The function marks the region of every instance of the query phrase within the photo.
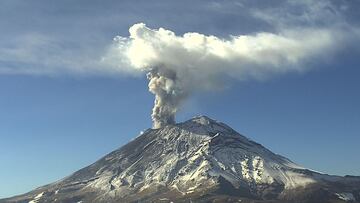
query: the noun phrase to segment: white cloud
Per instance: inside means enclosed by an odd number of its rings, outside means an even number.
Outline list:
[[[0,74],[21,74],[44,75],[59,75],[68,74],[81,76],[84,75],[111,75],[115,74],[119,75],[118,71],[120,70],[101,61],[101,57],[107,49],[106,47],[92,47],[91,45],[85,44],[79,45],[82,47],[77,47],[66,41],[62,41],[58,38],[54,38],[50,36],[38,33],[25,33],[25,34],[14,36],[11,43],[2,42],[0,48]]]
[[[116,38],[117,47],[113,47],[109,53],[112,62],[116,63],[120,62],[119,68],[125,68],[125,71],[137,71],[141,70],[148,71],[156,67],[165,67],[174,71],[185,80],[196,78],[196,80],[202,79],[208,81],[208,76],[215,76],[218,74],[222,74],[241,79],[246,79],[250,77],[258,78],[270,73],[279,73],[296,70],[301,71],[307,68],[302,66],[302,62],[306,60],[327,54],[336,48],[338,35],[334,30],[320,29],[303,29],[285,30],[279,33],[271,33],[265,32],[248,35],[232,36],[227,39],[219,38],[215,36],[210,36],[198,33],[186,33],[182,36],[178,36],[173,32],[164,28],[156,29],[151,29],[142,23],[133,25],[130,29],[130,35],[128,38],[120,37]],[[197,86],[202,87],[201,81]]]
[[[330,0],[285,0],[268,2],[252,0],[233,1],[229,0],[219,4],[216,0],[206,3],[194,2],[197,6],[177,4],[162,4],[156,9],[162,9],[164,5],[170,8],[184,6],[178,12],[191,9],[189,15],[169,15],[174,9],[164,12],[157,12],[149,9],[153,4],[140,5],[133,9],[139,9],[135,17],[131,15],[135,12],[127,13],[128,17],[116,14],[119,24],[128,25],[136,19],[148,19],[149,24],[168,25],[183,31],[197,28],[211,32],[215,31],[219,37],[198,32],[179,34],[165,28],[153,29],[141,23],[130,26],[130,37],[116,37],[114,43],[106,45],[105,41],[97,42],[101,37],[92,37],[91,33],[103,36],[107,35],[92,27],[97,24],[111,23],[110,29],[117,26],[110,20],[93,23],[93,12],[87,13],[86,19],[73,25],[75,31],[69,36],[64,32],[48,32],[48,26],[55,30],[70,31],[66,28],[57,25],[71,25],[73,18],[68,18],[66,23],[53,24],[49,19],[43,32],[16,32],[6,40],[0,41],[0,74],[31,74],[54,75],[60,74],[83,75],[140,75],[148,71],[149,90],[156,95],[152,117],[156,126],[174,122],[174,116],[182,101],[195,91],[223,89],[223,81],[229,77],[241,80],[266,78],[276,74],[307,71],[312,68],[308,62],[320,61],[330,59],[337,50],[346,47],[348,43],[359,42],[359,28],[346,21],[346,13],[350,8],[345,2],[335,3]],[[164,18],[164,16],[180,16],[177,18]],[[81,24],[86,30],[78,29]],[[235,31],[231,37],[229,30]],[[172,22],[183,22],[178,24]]]
[[[327,28],[347,24],[344,17],[345,15],[347,5],[345,1],[337,1],[337,4],[332,3],[332,1],[328,0],[304,0],[300,1],[292,0],[285,0],[284,2],[275,7],[270,7],[261,9],[257,8],[252,8],[252,15],[256,18],[263,20],[267,22],[273,26],[278,29],[287,29],[291,27],[308,27]]]
[[[227,39],[202,34],[193,32],[184,34],[180,36],[169,30],[163,28],[155,29],[148,28],[144,23],[139,23],[129,27],[130,37],[115,37],[115,44],[104,58],[105,63],[112,63],[124,72],[149,72],[148,77],[150,81],[149,90],[156,95],[155,105],[153,111],[153,116],[155,127],[174,122],[174,116],[178,107],[184,99],[194,91],[205,90],[221,89],[221,83],[224,76],[239,79],[260,79],[273,74],[295,71],[303,71],[309,69],[304,62],[331,54],[343,40],[341,31],[330,29],[301,28],[285,29],[277,33],[262,32],[250,35],[231,36]]]

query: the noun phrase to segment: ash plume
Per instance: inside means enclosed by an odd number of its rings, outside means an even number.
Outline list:
[[[313,0],[298,1],[292,0],[284,0],[267,3],[250,0],[239,1],[195,1],[190,4],[169,4],[149,10],[149,3],[144,2],[134,7],[138,12],[132,12],[129,18],[127,11],[120,14],[110,8],[108,15],[100,17],[89,12],[86,18],[73,19],[73,15],[67,15],[60,19],[62,23],[55,23],[51,20],[45,20],[43,26],[29,26],[16,26],[12,29],[5,29],[0,37],[5,38],[0,41],[0,75],[9,75],[70,76],[81,77],[85,76],[118,77],[122,75],[141,75],[148,74],[150,91],[156,96],[152,116],[155,128],[174,123],[176,113],[188,97],[197,92],[219,90],[229,85],[223,81],[261,79],[266,79],[274,75],[290,72],[305,72],[316,66],[325,67],[319,63],[337,60],[332,54],[336,51],[343,50],[343,54],[350,53],[349,49],[358,51],[357,46],[360,40],[360,28],[357,17],[357,1]],[[112,44],[108,42],[108,35],[114,27],[125,28],[135,19],[145,19],[155,24],[168,24],[172,22],[167,17],[172,14],[181,24],[170,25],[180,30],[189,29],[199,29],[209,32],[220,33],[222,37],[192,32],[177,34],[170,30],[162,28],[149,28],[143,23],[134,24],[129,28],[130,36],[117,36]],[[196,5],[196,9],[191,9],[189,15],[179,15],[173,13],[174,8],[179,8],[177,12]],[[77,26],[81,24],[81,29],[67,29],[69,25]],[[18,14],[14,12],[8,12],[9,16]],[[123,4],[125,11],[129,5]],[[2,23],[8,24],[7,20],[0,21]],[[101,25],[95,28],[93,23]],[[47,12],[46,17],[53,17]],[[40,19],[47,19],[43,17],[36,16]]]
[[[179,105],[186,96],[182,90],[177,83],[176,72],[172,70],[167,69],[153,68],[148,74],[147,72],[147,77],[149,81],[148,87],[150,92],[152,92],[155,96],[154,106],[152,112],[153,128],[159,128],[165,125],[170,124],[175,124],[175,115]]]
[[[302,65],[309,59],[323,55],[325,49],[328,56],[330,50],[334,48],[334,42],[336,38],[336,31],[323,29],[304,29],[284,30],[276,34],[264,32],[251,35],[232,36],[227,39],[223,39],[198,33],[186,33],[179,37],[173,32],[164,28],[150,29],[142,22],[129,27],[130,37],[115,37],[116,43],[109,52],[113,60],[119,63],[121,69],[136,72],[146,72],[149,83],[149,91],[155,95],[155,100],[152,112],[153,127],[156,128],[175,123],[175,115],[181,105],[189,95],[196,91],[223,89],[223,79],[228,77],[240,80],[257,79],[263,79],[275,74],[280,74],[292,71],[305,71],[308,67]]]

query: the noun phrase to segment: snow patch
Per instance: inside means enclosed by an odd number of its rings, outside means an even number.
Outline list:
[[[313,179],[302,174],[295,173],[293,172],[287,171],[285,172],[284,173],[286,180],[287,178],[287,183],[285,187],[286,188],[288,189],[289,188],[303,187],[312,183],[314,183],[317,181]]]
[[[35,196],[33,200],[29,201],[29,203],[36,203],[41,199],[44,194],[44,192],[40,193],[39,194]]]
[[[348,193],[344,192],[345,193],[335,193],[336,196],[340,199],[346,201],[354,201],[356,200],[352,193]]]

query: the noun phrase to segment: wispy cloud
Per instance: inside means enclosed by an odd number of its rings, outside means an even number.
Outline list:
[[[261,65],[262,69],[266,70],[266,63],[281,72],[287,67],[300,69],[293,64],[298,64],[298,60],[318,60],[315,55],[321,58],[338,50],[348,42],[359,41],[359,31],[351,10],[352,2],[345,1],[313,0],[298,1],[288,0],[275,1],[271,3],[260,1],[236,1],[184,2],[180,4],[158,3],[154,4],[144,1],[135,6],[129,2],[125,1],[121,3],[114,1],[104,3],[101,8],[97,3],[91,1],[81,6],[71,1],[66,1],[52,5],[42,1],[36,1],[33,5],[22,1],[1,1],[1,13],[0,26],[4,28],[0,34],[0,74],[30,74],[53,75],[69,74],[76,75],[124,75],[124,73],[134,73],[131,68],[123,61],[119,61],[119,56],[116,51],[118,44],[112,44],[111,39],[117,33],[125,37],[128,27],[137,22],[145,21],[149,26],[154,28],[162,26],[172,30],[181,35],[186,32],[195,31],[199,33],[216,34],[220,41],[231,41],[231,35],[241,38],[242,42],[264,45],[262,52],[251,50],[251,55],[243,56],[242,62],[247,61],[251,64]],[[287,50],[287,55],[275,48],[277,46],[291,47],[292,51]],[[327,45],[325,50],[313,52],[319,44]],[[182,10],[188,10],[187,16],[182,14]],[[173,11],[174,6],[179,9]]]

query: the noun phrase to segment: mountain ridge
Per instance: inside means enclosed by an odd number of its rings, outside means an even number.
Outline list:
[[[358,202],[360,194],[360,178],[352,176],[345,177],[323,174],[300,166],[285,157],[275,154],[263,146],[240,134],[227,125],[205,116],[199,116],[184,122],[157,129],[148,129],[127,144],[108,154],[94,163],[54,183],[36,189],[29,193],[0,201],[1,202],[95,202],[187,202],[191,201],[200,202],[216,201],[225,202],[232,202],[236,201],[251,202]]]

